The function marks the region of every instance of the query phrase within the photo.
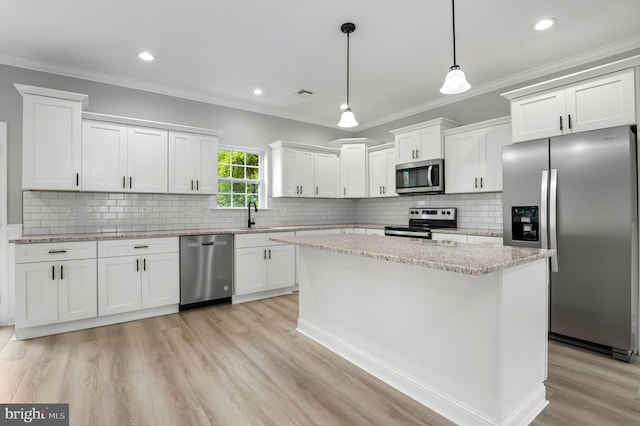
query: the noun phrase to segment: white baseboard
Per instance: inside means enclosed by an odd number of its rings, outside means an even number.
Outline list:
[[[178,313],[178,304],[161,307],[148,309],[100,317],[96,317],[87,319],[40,326],[20,329],[16,328],[15,335],[15,340],[20,340],[74,331],[114,324],[142,319],[171,314]]]
[[[457,424],[474,425],[527,425],[541,412],[548,403],[545,399],[546,392],[543,383],[525,400],[504,419],[495,419],[482,413],[387,364],[377,359],[373,356],[307,321],[299,319],[297,330],[306,336],[324,346],[333,352],[393,387],[408,396]]]

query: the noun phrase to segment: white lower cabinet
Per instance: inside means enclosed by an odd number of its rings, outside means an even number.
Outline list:
[[[294,232],[285,232],[283,233],[269,233],[241,234],[235,236],[234,281],[234,296],[240,296],[292,287],[295,285],[295,246],[269,241],[270,236],[293,236]]]
[[[100,316],[109,315],[150,308],[170,305],[179,303],[179,247],[177,238],[160,238],[158,239],[102,241],[98,243],[98,312]]]
[[[16,266],[15,270],[16,292],[15,297],[16,329],[33,327],[95,317],[97,312],[96,247],[96,242],[82,242],[78,243],[62,243],[28,244],[16,246]]]
[[[479,244],[498,245],[502,245],[503,241],[502,237],[486,236],[466,234],[460,234],[442,233],[432,232],[432,240],[441,240],[472,243]]]

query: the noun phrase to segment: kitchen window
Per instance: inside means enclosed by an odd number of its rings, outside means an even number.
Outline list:
[[[218,152],[218,184],[217,207],[222,208],[245,208],[249,202],[254,201],[258,207],[264,207],[263,151],[221,146]]]

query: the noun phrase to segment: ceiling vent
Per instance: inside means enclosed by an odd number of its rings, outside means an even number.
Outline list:
[[[296,94],[302,97],[308,97],[312,95],[313,93],[312,91],[305,89],[301,89],[297,91]]]

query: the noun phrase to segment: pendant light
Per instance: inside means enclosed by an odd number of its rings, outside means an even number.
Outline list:
[[[346,107],[343,112],[340,120],[338,124],[339,127],[348,128],[354,127],[358,126],[358,122],[356,121],[354,113],[351,110],[349,102],[349,39],[349,35],[355,31],[355,24],[351,23],[344,23],[341,27],[341,31],[347,35],[347,98]]]
[[[452,0],[452,17],[453,39],[453,64],[450,68],[450,70],[447,74],[443,85],[440,90],[441,93],[446,94],[458,94],[467,91],[471,86],[466,79],[464,72],[460,68],[456,63],[455,27],[455,9],[454,0]]]

